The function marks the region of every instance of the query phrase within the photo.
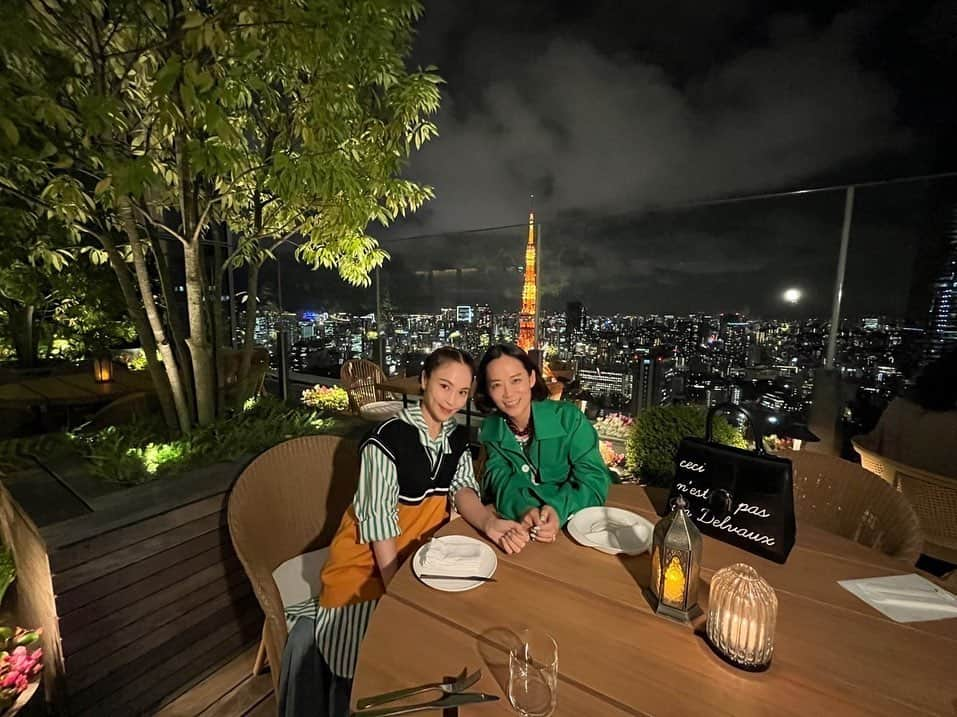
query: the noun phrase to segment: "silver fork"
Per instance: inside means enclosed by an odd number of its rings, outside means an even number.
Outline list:
[[[481,669],[471,674],[467,674],[467,669],[463,668],[462,672],[452,682],[444,682],[430,683],[361,699],[357,701],[356,708],[360,710],[401,699],[431,690],[439,690],[446,694],[455,694],[463,691],[478,681],[481,676]]]

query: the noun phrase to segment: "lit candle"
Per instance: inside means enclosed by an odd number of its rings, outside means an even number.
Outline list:
[[[772,658],[777,608],[777,598],[772,588],[749,565],[737,564],[720,570],[712,577],[707,628],[708,639],[717,650],[734,664],[752,670],[765,668]]]
[[[733,655],[751,655],[757,653],[765,640],[765,632],[759,624],[753,620],[746,617],[737,615],[728,611],[721,614],[719,631],[724,639],[726,649]]]
[[[685,577],[680,563],[677,557],[672,557],[665,571],[664,581],[663,596],[664,601],[674,605],[683,607],[684,603],[685,583]]]

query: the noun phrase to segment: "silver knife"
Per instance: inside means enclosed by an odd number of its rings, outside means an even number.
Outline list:
[[[486,582],[495,582],[494,577],[476,576],[439,575],[437,574],[420,574],[419,577],[424,579],[449,580],[462,580]]]
[[[499,700],[499,696],[482,693],[454,693],[432,701],[404,706],[400,706],[369,710],[365,710],[353,712],[351,717],[394,717],[415,712],[433,710],[438,710],[465,705]]]

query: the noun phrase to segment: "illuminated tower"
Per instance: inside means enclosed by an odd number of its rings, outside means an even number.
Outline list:
[[[535,239],[534,211],[529,211],[528,234],[525,256],[525,267],[518,341],[518,346],[526,351],[537,348],[537,249]]]

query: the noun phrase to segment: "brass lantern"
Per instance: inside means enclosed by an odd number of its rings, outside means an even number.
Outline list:
[[[104,354],[93,357],[93,376],[96,383],[108,383],[113,381],[113,368],[112,357],[108,354]]]
[[[671,513],[656,524],[653,535],[650,588],[657,601],[656,614],[687,623],[702,613],[697,604],[697,596],[702,548],[701,535],[689,516],[687,503],[683,496],[679,495]]]

